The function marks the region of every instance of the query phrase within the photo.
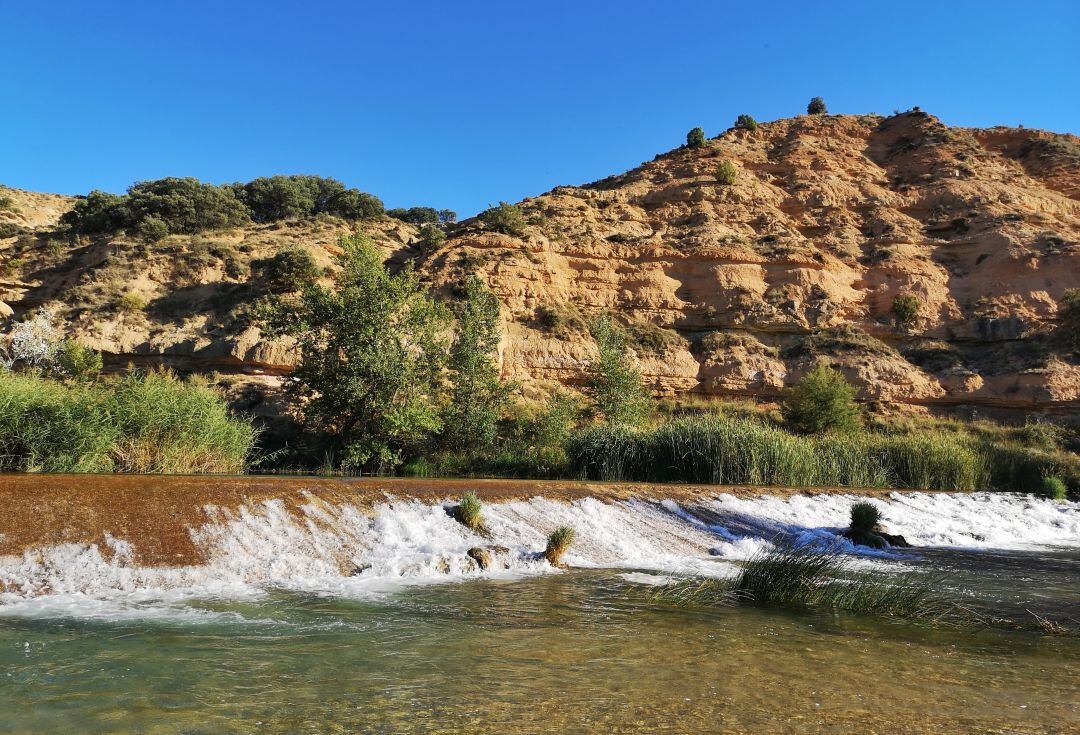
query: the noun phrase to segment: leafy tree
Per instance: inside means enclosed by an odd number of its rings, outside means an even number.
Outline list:
[[[736,120],[734,126],[737,129],[749,130],[752,131],[757,129],[759,125],[753,117],[747,114],[740,114]]]
[[[598,349],[598,356],[588,365],[588,387],[598,409],[608,423],[634,425],[642,423],[652,410],[652,399],[642,381],[640,373],[630,358],[626,333],[606,314],[593,320],[589,327]]]
[[[163,221],[171,233],[193,234],[210,229],[217,229],[239,225],[249,219],[248,211],[231,189],[208,184],[191,177],[181,178],[169,177],[158,180],[139,182],[131,187],[124,199],[129,218],[125,224],[130,227],[149,217],[156,217]]]
[[[331,196],[327,206],[328,213],[347,219],[371,219],[384,214],[384,207],[382,201],[374,195],[354,189],[346,189]]]
[[[807,107],[807,114],[814,115],[818,115],[827,114],[826,104],[822,98],[818,96],[811,99]]]
[[[446,239],[446,233],[438,225],[429,223],[420,228],[420,241],[425,249],[434,249],[441,245]]]
[[[686,138],[686,145],[690,148],[697,148],[705,145],[706,139],[704,131],[701,127],[695,127],[688,132]]]
[[[892,303],[892,312],[897,326],[903,328],[907,328],[915,324],[919,316],[920,306],[918,299],[914,296],[909,294],[900,294],[895,297]]]
[[[140,235],[147,243],[154,243],[159,241],[169,234],[169,230],[168,226],[161,218],[154,216],[147,216],[140,221],[137,228]]]
[[[99,190],[93,190],[84,198],[77,201],[71,210],[61,216],[60,223],[75,232],[83,234],[94,234],[119,230],[126,226],[130,220],[124,197]]]
[[[454,224],[457,220],[457,214],[455,211],[448,209],[443,209],[438,212],[438,218],[441,223],[448,224]]]
[[[491,230],[513,236],[521,236],[525,233],[526,219],[518,206],[501,201],[497,207],[492,207],[482,212],[479,216],[480,220]]]
[[[733,163],[729,160],[725,160],[716,166],[714,173],[717,183],[723,185],[731,185],[735,183],[737,175],[737,170]]]
[[[233,190],[250,211],[252,219],[257,222],[269,222],[285,219],[306,217],[330,211],[331,202],[347,190],[342,183],[332,178],[309,175],[276,175],[271,177],[259,177],[245,184],[233,185]]]
[[[448,448],[465,451],[490,448],[495,443],[498,422],[509,397],[509,387],[500,381],[496,358],[500,335],[498,298],[474,276],[468,279],[465,286],[465,298],[459,311],[457,331],[450,350],[448,363],[451,387],[450,401],[445,413],[443,441]]]
[[[387,215],[400,220],[411,224],[422,225],[428,223],[436,223],[440,221],[439,215],[438,211],[431,207],[412,207],[407,209],[403,208],[396,208],[387,211]]]
[[[294,245],[282,249],[270,258],[257,260],[252,264],[269,291],[276,294],[289,293],[299,291],[313,284],[318,278],[320,270],[310,252],[301,246]]]
[[[855,400],[855,388],[848,383],[840,372],[823,363],[818,363],[795,387],[788,389],[781,409],[785,422],[794,430],[806,433],[817,433],[855,429],[860,424],[860,412]]]
[[[549,396],[546,406],[533,420],[530,428],[537,446],[542,447],[562,447],[578,422],[581,412],[581,408],[578,400],[568,393],[563,391],[556,391]]]
[[[340,271],[331,289],[316,283],[306,286],[297,300],[276,299],[263,309],[262,322],[270,336],[287,335],[295,338],[301,360],[288,379],[289,391],[303,400],[302,417],[310,429],[326,434],[339,452],[344,468],[385,471],[401,462],[405,453],[442,427],[433,398],[448,346],[441,336],[448,322],[446,312],[427,295],[417,275],[409,269],[391,275],[376,249],[367,238],[352,236],[341,239]]]

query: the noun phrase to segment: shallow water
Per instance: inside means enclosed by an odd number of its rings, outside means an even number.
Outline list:
[[[673,573],[729,574],[741,560],[781,539],[798,543],[832,543],[852,499],[839,497],[743,500],[722,496],[693,504],[520,501],[488,505],[484,511],[496,541],[510,549],[505,569],[493,575],[470,567],[465,551],[479,541],[434,505],[411,501],[389,503],[368,516],[353,508],[314,504],[298,518],[272,503],[235,512],[192,534],[211,559],[204,568],[140,568],[121,539],[110,550],[68,544],[0,561],[0,731],[15,733],[558,733],[597,732],[1080,733],[1080,639],[1020,631],[923,628],[844,615],[787,613],[750,607],[676,608],[656,603],[651,585]],[[978,609],[1030,622],[1030,611],[1056,619],[1080,618],[1080,508],[1002,496],[930,496],[918,493],[879,501],[892,527],[922,546],[883,557],[866,549],[844,547],[860,567],[905,578],[946,574],[940,594]],[[567,522],[579,529],[569,571],[555,573],[532,556],[548,529]]]

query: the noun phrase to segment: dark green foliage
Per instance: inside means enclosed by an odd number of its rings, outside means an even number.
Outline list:
[[[77,233],[90,234],[113,232],[128,226],[133,222],[126,205],[126,198],[121,196],[94,189],[84,198],[77,201],[71,210],[61,216],[60,223]]]
[[[642,382],[640,373],[634,364],[628,349],[628,341],[625,331],[616,324],[609,315],[603,315],[593,320],[590,325],[590,332],[596,343],[598,355],[588,366],[588,388],[597,408],[606,422],[631,426],[640,424],[647,418],[652,409],[652,399]]]
[[[871,503],[865,501],[861,501],[854,504],[851,509],[850,523],[849,528],[854,535],[861,536],[865,536],[872,533],[880,520],[880,512],[877,507]]]
[[[498,206],[490,208],[480,213],[479,218],[488,228],[496,232],[519,237],[525,234],[526,221],[523,214],[518,206],[501,201]]]
[[[1059,477],[1043,477],[1043,494],[1047,497],[1056,500],[1062,500],[1066,499],[1067,493],[1067,488],[1064,482]]]
[[[699,127],[695,127],[688,132],[686,138],[686,146],[690,148],[698,148],[705,145],[706,139],[703,129]]]
[[[454,508],[453,513],[456,520],[474,532],[483,535],[488,535],[488,530],[483,520],[481,502],[476,494],[472,492],[468,492],[463,496],[458,504]]]
[[[915,324],[919,316],[920,306],[919,301],[915,296],[908,294],[900,294],[895,297],[892,303],[892,310],[897,326],[903,328],[907,328]]]
[[[747,114],[740,114],[736,120],[734,126],[737,129],[747,130],[752,131],[757,129],[759,125],[753,117]]]
[[[714,171],[715,178],[718,184],[725,185],[733,185],[736,181],[737,173],[737,169],[733,163],[729,160],[725,160],[718,164]]]
[[[446,234],[442,228],[435,224],[428,223],[422,226],[419,234],[421,244],[425,250],[432,250],[438,248],[446,239]]]
[[[827,109],[824,101],[820,96],[812,98],[807,107],[807,114],[814,115],[818,115],[827,114]]]
[[[433,399],[448,348],[442,336],[447,322],[445,311],[428,296],[417,275],[409,269],[391,275],[377,250],[367,239],[355,236],[341,239],[340,271],[332,289],[314,283],[304,288],[299,300],[276,300],[262,313],[262,322],[270,335],[287,334],[296,338],[301,361],[287,379],[291,392],[304,400],[303,417],[309,429],[327,436],[343,467],[352,470],[386,470],[399,465],[406,453],[440,430],[441,421]]]
[[[535,445],[542,447],[563,447],[580,419],[581,413],[581,408],[577,399],[566,392],[556,391],[550,395],[544,409],[532,420],[530,429]]]
[[[1066,345],[1073,350],[1080,351],[1080,288],[1073,288],[1065,291],[1059,304],[1060,332]]]
[[[382,215],[384,211],[383,203],[379,198],[371,194],[354,189],[348,189],[335,193],[330,199],[327,206],[327,213],[352,220],[370,219]]]
[[[182,473],[242,473],[258,432],[248,423],[230,416],[223,398],[200,382],[185,382],[168,373],[132,374],[121,378],[91,383],[79,382],[61,383],[32,374],[0,373],[0,468],[9,471]]]
[[[16,211],[14,200],[11,196],[5,195],[0,195],[0,211]]]
[[[805,433],[822,433],[828,431],[845,431],[857,428],[860,423],[860,412],[855,400],[855,388],[846,381],[840,372],[823,363],[818,363],[795,387],[788,389],[781,409],[786,423],[794,430]]]
[[[154,216],[147,216],[138,223],[137,229],[141,237],[148,243],[155,243],[168,236],[169,232],[168,226],[161,218]]]
[[[391,217],[413,224],[420,225],[431,223],[432,224],[440,222],[439,212],[431,207],[412,207],[407,209],[403,208],[398,208],[387,210],[386,214]]]
[[[246,222],[249,218],[248,211],[230,189],[201,182],[194,178],[180,178],[170,177],[158,180],[139,182],[132,186],[124,198],[124,208],[128,213],[127,227],[135,226],[148,217],[156,217],[165,223],[172,234],[194,234],[202,231],[235,226]]]
[[[55,360],[55,372],[62,377],[67,377],[79,381],[93,380],[99,376],[103,366],[103,359],[101,353],[66,338],[59,346]]]
[[[498,299],[474,276],[466,281],[465,296],[458,313],[456,334],[450,349],[448,364],[451,384],[450,400],[445,413],[443,443],[449,449],[460,451],[489,450],[495,443],[499,419],[506,405],[509,389],[500,380],[496,361],[500,334],[500,307]]]
[[[254,221],[263,222],[309,217],[323,213],[331,213],[350,218],[371,217],[381,213],[382,206],[372,206],[370,212],[357,213],[353,206],[360,198],[369,197],[377,202],[375,198],[354,189],[348,189],[340,182],[332,178],[309,175],[276,175],[271,177],[259,177],[245,184],[234,184],[232,187],[238,197],[248,208]]]
[[[272,257],[258,260],[252,263],[254,269],[269,292],[277,294],[289,293],[299,291],[315,283],[321,272],[310,252],[301,246],[293,245],[282,249]]]
[[[457,214],[455,211],[448,209],[443,209],[438,212],[439,223],[448,224],[454,224],[457,220]]]

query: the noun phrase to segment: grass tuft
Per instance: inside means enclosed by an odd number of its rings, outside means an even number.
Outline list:
[[[850,529],[853,534],[863,536],[873,533],[874,529],[880,521],[881,515],[879,509],[874,505],[866,501],[862,501],[854,504],[851,509]]]
[[[573,527],[567,526],[560,526],[549,535],[544,555],[548,562],[553,566],[559,566],[563,555],[569,547],[573,544],[576,533]]]
[[[454,516],[457,521],[474,532],[483,535],[487,535],[488,531],[482,517],[482,503],[474,492],[466,492],[454,509]]]

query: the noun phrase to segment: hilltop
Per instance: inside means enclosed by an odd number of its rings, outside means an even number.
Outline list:
[[[19,316],[40,306],[51,306],[73,338],[105,353],[109,365],[164,363],[185,371],[216,372],[241,389],[257,385],[268,396],[293,361],[287,344],[269,343],[244,315],[259,292],[257,263],[292,245],[308,250],[325,275],[331,273],[337,237],[356,230],[370,235],[393,264],[411,263],[450,299],[464,276],[475,272],[500,296],[506,328],[500,350],[503,374],[534,396],[558,383],[575,384],[594,348],[586,333],[589,316],[610,310],[629,326],[645,379],[658,394],[744,396],[770,401],[820,358],[834,363],[858,387],[860,399],[883,406],[1009,415],[1075,415],[1080,407],[1080,363],[1059,335],[1059,305],[1067,289],[1080,287],[1080,138],[1016,128],[956,129],[917,109],[897,116],[809,115],[726,131],[696,147],[680,146],[628,172],[581,186],[564,186],[517,204],[524,221],[508,235],[475,218],[448,227],[445,242],[424,245],[418,226],[385,215],[356,221],[325,215],[166,236],[154,242],[122,231],[64,238],[55,228],[75,198],[0,189],[10,202],[0,217],[0,310]],[[897,296],[915,307],[898,319]]]

